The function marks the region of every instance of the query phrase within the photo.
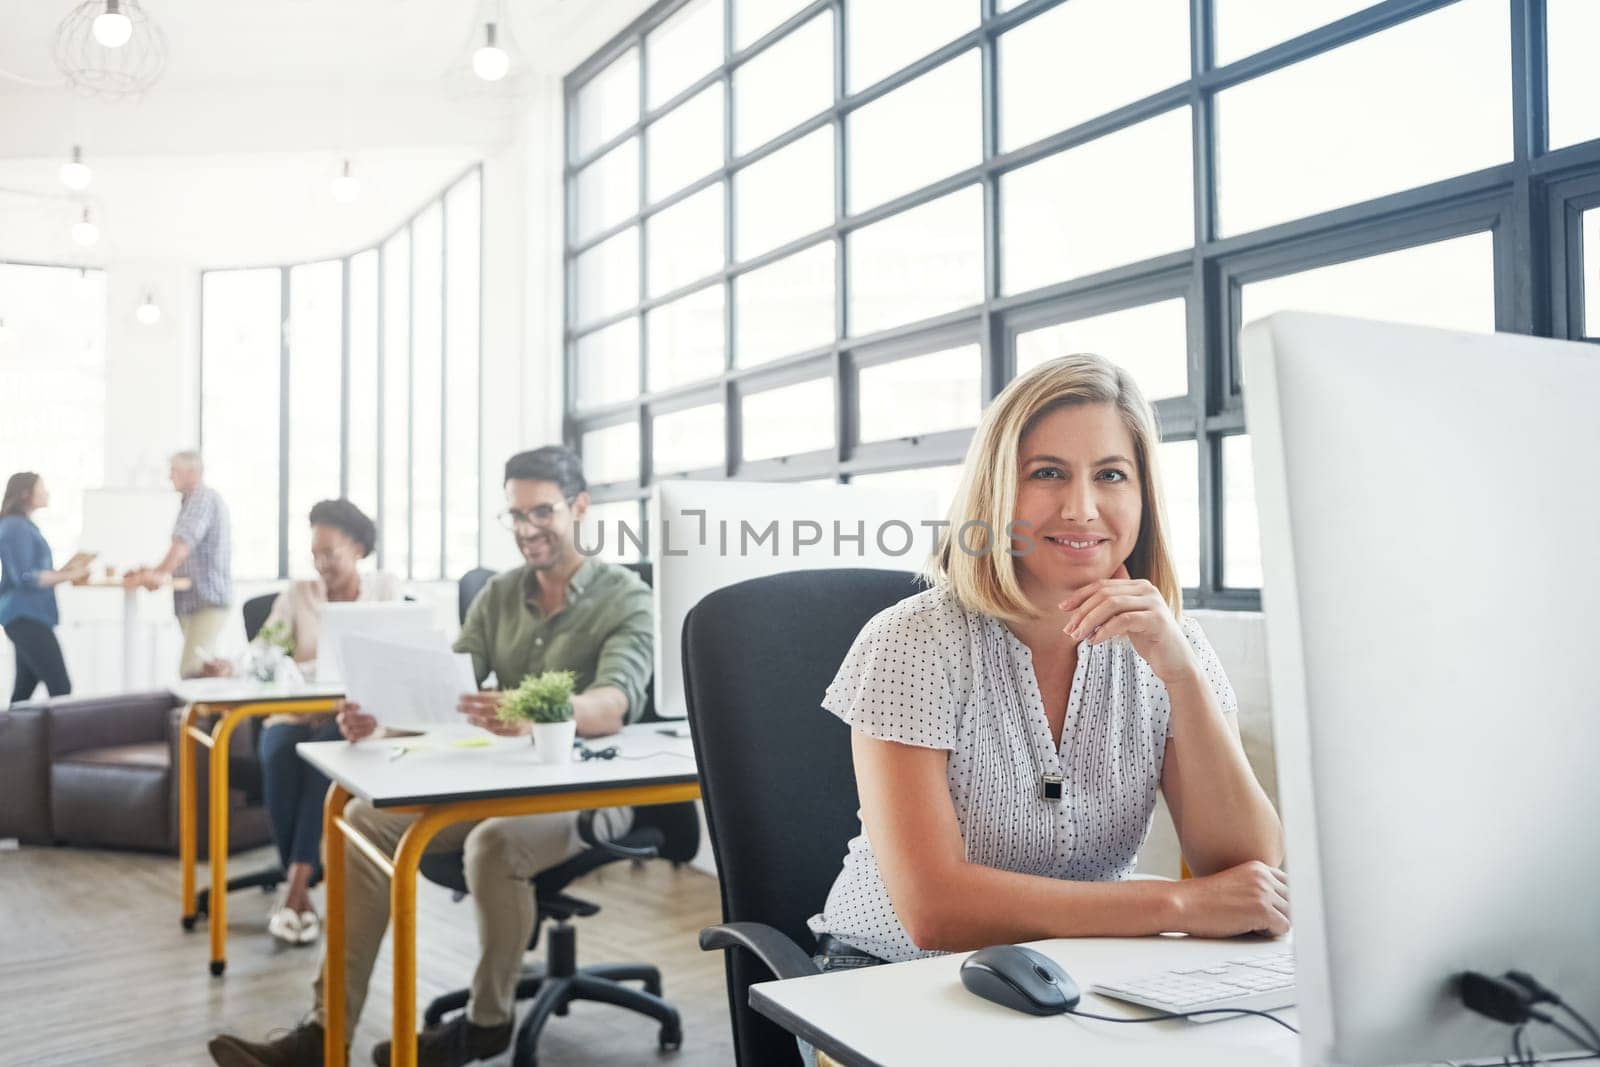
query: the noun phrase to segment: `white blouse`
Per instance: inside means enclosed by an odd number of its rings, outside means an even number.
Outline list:
[[[320,577],[292,582],[275,600],[264,627],[275,622],[286,623],[294,640],[293,660],[307,666],[317,660],[320,610],[328,601],[326,585]],[[401,599],[402,589],[397,578],[384,570],[359,573],[358,602],[393,601]]]
[[[879,613],[862,629],[822,700],[822,706],[870,737],[950,751],[946,778],[968,861],[1009,871],[1076,881],[1114,881],[1129,877],[1149,830],[1162,770],[1170,713],[1166,688],[1124,636],[1099,645],[1080,643],[1059,752],[1053,747],[1029,648],[997,618],[965,610],[945,588],[935,586]],[[895,914],[864,827],[851,843],[822,912],[809,920],[809,927],[890,962],[938,954],[916,948]],[[1180,623],[1225,714],[1237,711],[1236,697],[1198,623],[1186,617]],[[1043,799],[1040,779],[1048,773],[1063,778],[1061,800]]]

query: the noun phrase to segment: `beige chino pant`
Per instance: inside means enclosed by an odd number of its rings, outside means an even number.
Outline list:
[[[205,607],[177,617],[184,640],[180,663],[180,673],[183,678],[198,676],[206,655],[214,657],[218,655],[217,640],[228,622],[230,611],[225,607]]]
[[[585,847],[576,830],[578,812],[561,813],[497,818],[448,825],[429,842],[427,852],[463,850],[465,875],[475,909],[481,952],[471,983],[467,1017],[478,1026],[502,1026],[514,1020],[514,993],[526,947],[537,914],[530,878],[577,855]],[[346,843],[345,1001],[346,1039],[352,1039],[368,990],[369,981],[389,919],[390,879],[354,847]],[[346,804],[345,819],[385,854],[393,855],[403,834],[416,819],[416,814],[383,812],[357,798]],[[596,825],[607,837],[619,837],[631,828],[632,808],[597,811]],[[320,966],[314,986],[314,1018],[323,1023],[323,980]]]

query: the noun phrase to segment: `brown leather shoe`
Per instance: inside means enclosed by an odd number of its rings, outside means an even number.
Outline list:
[[[208,1048],[214,1062],[221,1067],[321,1067],[324,1062],[324,1028],[320,1023],[312,1022],[303,1024],[275,1039],[264,1042],[252,1042],[230,1035],[220,1035],[209,1041]]]
[[[461,1067],[470,1062],[495,1056],[510,1046],[513,1030],[512,1022],[499,1027],[484,1027],[472,1024],[463,1013],[420,1033],[418,1040],[417,1067]],[[377,1067],[390,1067],[391,1043],[385,1040],[374,1047],[373,1060]]]

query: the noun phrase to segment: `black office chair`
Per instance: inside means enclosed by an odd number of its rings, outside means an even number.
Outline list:
[[[263,627],[279,594],[269,593],[250,598],[242,606],[244,629],[247,641],[253,641]],[[232,893],[249,888],[258,888],[265,892],[272,892],[285,880],[286,873],[281,866],[275,865],[271,868],[230,878],[227,883],[227,892]],[[196,916],[183,918],[185,929],[192,929],[197,918],[209,915],[210,888],[202,888],[197,893]],[[261,789],[259,767],[255,767],[254,792],[258,797]],[[250,726],[259,736],[260,720],[251,720]],[[248,795],[251,791],[251,778],[247,777],[242,781]],[[320,881],[320,873],[315,873],[311,883],[314,887]]]
[[[244,602],[242,609],[244,629],[247,642],[254,641],[270,615],[274,604],[279,594],[270,593],[254,597]]]
[[[600,913],[599,905],[564,893],[570,882],[603,866],[625,859],[639,861],[660,856],[679,866],[693,858],[699,847],[699,818],[693,801],[635,808],[634,825],[627,834],[611,842],[594,838],[591,811],[580,815],[579,834],[590,847],[572,859],[531,879],[538,912],[528,949],[536,948],[544,921],[551,920],[545,962],[526,965],[515,989],[515,1000],[534,1000],[516,1032],[513,1067],[536,1067],[537,1043],[551,1015],[566,1015],[571,1002],[580,1000],[607,1003],[649,1016],[659,1021],[658,1046],[664,1051],[680,1048],[683,1038],[680,1014],[664,998],[659,969],[647,963],[606,964],[577,967],[576,929],[570,920]],[[461,851],[424,855],[419,871],[430,880],[451,889],[458,900],[467,894]],[[426,1026],[436,1025],[450,1012],[465,1007],[470,991],[462,989],[435,998],[423,1013]],[[625,986],[630,980],[640,982],[642,990]]]
[[[515,1000],[534,1000],[516,1033],[513,1067],[536,1067],[538,1039],[552,1015],[565,1015],[575,999],[607,1003],[641,1013],[659,1021],[658,1046],[665,1051],[682,1046],[682,1024],[678,1011],[663,999],[659,969],[647,963],[608,964],[577,967],[576,929],[570,920],[600,913],[599,905],[565,894],[564,888],[578,878],[605,865],[626,859],[638,862],[659,856],[678,866],[691,860],[699,849],[699,817],[694,802],[636,807],[631,831],[615,841],[597,840],[592,829],[592,812],[581,813],[577,830],[589,848],[566,862],[531,879],[538,914],[527,949],[535,949],[545,920],[552,920],[545,962],[526,966],[515,990]],[[456,901],[468,894],[461,850],[424,855],[419,866],[421,875],[451,890]],[[437,1025],[448,1013],[464,1008],[470,996],[465,988],[435,998],[424,1012],[425,1026]],[[653,678],[646,691],[640,722],[660,721],[653,706]],[[650,585],[653,575],[650,563],[624,564]],[[471,600],[466,588],[475,571],[461,579],[463,619]],[[642,991],[621,984],[629,980],[642,983]]]
[[[820,707],[820,700],[859,631],[877,613],[924,588],[913,574],[880,570],[844,569],[789,573],[753,579],[712,592],[691,609],[684,622],[683,649],[685,695],[722,897],[724,922],[701,932],[703,950],[742,949],[725,953],[727,983],[737,1062],[747,1067],[801,1063],[794,1037],[748,1007],[748,987],[754,982],[817,974],[807,918],[820,911],[859,823],[848,725]]]
[[[470,605],[490,579],[497,573],[490,568],[478,567],[467,572],[458,580],[458,602],[459,620],[464,622]]]

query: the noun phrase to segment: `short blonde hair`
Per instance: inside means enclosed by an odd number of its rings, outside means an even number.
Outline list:
[[[1140,531],[1126,565],[1130,577],[1147,579],[1158,589],[1175,615],[1181,614],[1182,591],[1170,553],[1156,453],[1160,438],[1153,411],[1128,372],[1100,356],[1076,353],[1049,360],[1014,379],[987,408],[969,446],[961,481],[937,546],[924,571],[930,579],[947,587],[964,607],[1010,621],[1025,621],[1039,617],[1019,584],[1007,532],[1014,516],[1018,487],[1018,452],[1023,439],[1045,415],[1068,406],[1107,404],[1115,409],[1133,439],[1142,503]]]

